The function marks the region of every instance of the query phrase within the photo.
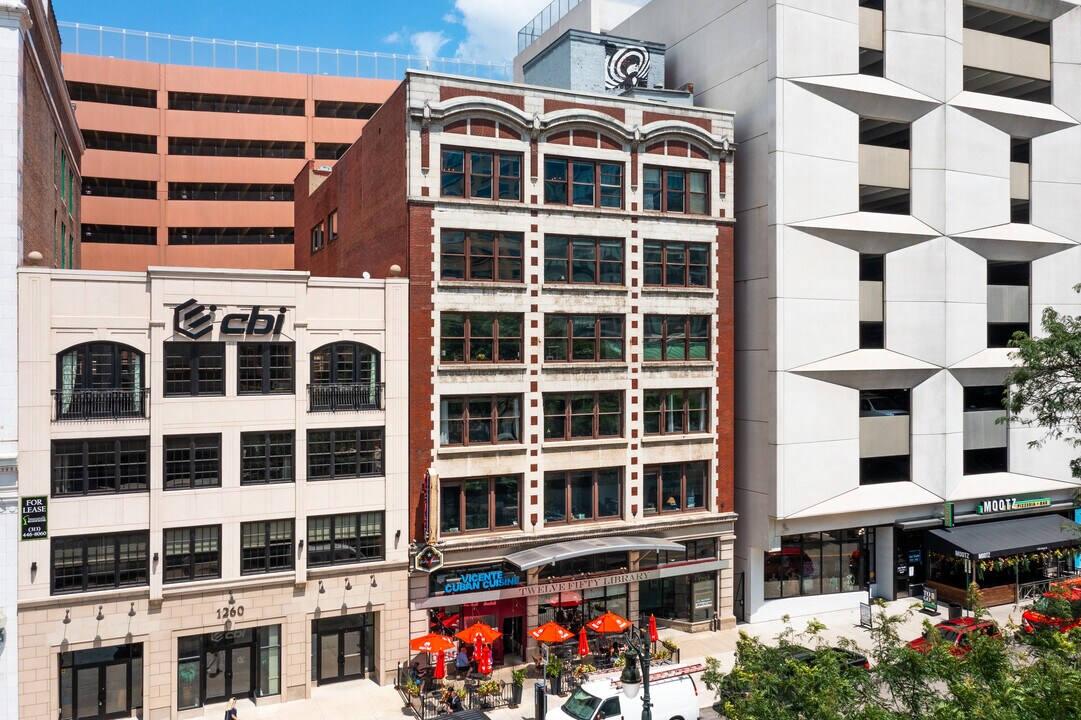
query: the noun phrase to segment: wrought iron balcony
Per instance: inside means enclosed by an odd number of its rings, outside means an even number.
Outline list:
[[[309,412],[329,412],[384,409],[384,383],[316,383],[308,385]]]
[[[80,420],[99,420],[149,417],[149,388],[133,388],[131,389],[89,389],[53,390],[53,421]]]

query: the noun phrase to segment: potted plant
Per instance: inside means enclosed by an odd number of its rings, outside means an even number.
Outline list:
[[[493,697],[500,694],[502,688],[499,681],[495,680],[489,680],[481,683],[477,686],[476,691],[482,707],[489,708],[494,707],[494,702]]]
[[[420,683],[411,679],[407,679],[404,689],[406,695],[411,706],[419,710],[420,706],[421,687]]]
[[[512,684],[512,694],[511,703],[513,707],[518,707],[521,703],[526,672],[524,668],[513,670],[511,674]]]
[[[562,695],[562,681],[563,663],[562,659],[556,656],[553,656],[549,658],[545,671],[546,676],[551,680],[551,693],[557,695]]]
[[[589,673],[594,672],[598,669],[596,666],[586,663],[582,663],[576,667],[574,671],[577,677],[581,678]]]
[[[651,659],[655,662],[664,662],[670,660],[672,656],[672,652],[666,648],[663,647],[652,652]]]
[[[678,646],[671,638],[666,638],[661,641],[662,646],[666,649],[673,654],[677,651]]]
[[[625,657],[622,655],[620,655],[613,660],[613,667],[623,667],[625,664]]]

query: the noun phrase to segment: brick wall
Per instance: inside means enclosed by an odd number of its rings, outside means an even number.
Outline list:
[[[717,231],[716,254],[717,280],[717,310],[715,330],[717,339],[717,411],[716,420],[717,456],[717,508],[721,513],[734,511],[734,391],[734,226],[730,224],[719,224]]]
[[[421,494],[424,475],[432,463],[433,401],[432,360],[436,333],[433,315],[434,306],[432,297],[434,253],[432,208],[428,205],[414,204],[409,209],[410,280],[409,293],[409,453],[408,468],[410,480],[409,505],[413,527],[411,539],[423,538],[424,510]]]

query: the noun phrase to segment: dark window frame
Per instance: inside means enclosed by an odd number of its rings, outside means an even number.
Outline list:
[[[645,390],[643,396],[643,435],[650,436],[679,435],[711,432],[711,393],[709,388],[667,388]],[[691,429],[692,410],[690,404],[692,393],[702,395],[704,399],[701,411],[705,422],[705,428],[695,430]],[[681,430],[668,431],[666,417],[672,413],[679,414],[681,421]],[[674,410],[668,407],[669,396],[674,393],[682,393],[682,405]],[[656,409],[651,409],[651,395],[658,395]],[[656,416],[656,430],[650,431],[650,418]]]
[[[623,238],[549,234],[544,237],[543,280],[544,284],[625,286],[626,282],[626,244]],[[618,261],[604,259],[604,248],[609,248],[618,245],[619,257]],[[593,258],[575,258],[575,251],[582,246],[591,246]],[[559,256],[549,250],[549,242],[557,243],[561,242],[565,243],[564,256]],[[592,280],[578,280],[578,268],[591,268]],[[605,270],[618,266],[618,280],[604,280]],[[553,275],[562,275],[562,280],[549,274],[550,269],[555,271]]]
[[[621,438],[625,436],[625,393],[620,390],[605,391],[559,392],[544,393],[542,399],[543,421],[543,442],[560,442],[599,439]],[[589,435],[574,433],[575,420],[589,417],[591,421],[591,431]],[[592,405],[589,413],[575,412],[575,401],[584,399],[592,397]],[[618,408],[613,411],[601,411],[602,400],[618,398]],[[615,432],[604,432],[602,425],[605,419],[615,417],[618,426]],[[557,400],[562,402],[562,411],[549,410],[550,401],[554,404]],[[555,432],[555,422],[561,422],[564,430],[561,434]]]
[[[462,478],[445,481],[440,484],[440,534],[454,536],[496,532],[504,532],[522,529],[524,487],[523,474],[511,474]],[[487,515],[488,527],[466,530],[467,505],[465,491],[466,483],[488,482],[487,496],[488,500]],[[515,524],[496,525],[496,514],[495,493],[496,481],[514,479],[518,488],[518,513]],[[457,487],[459,507],[459,531],[449,531],[442,528],[442,492]]]
[[[643,211],[670,213],[699,216],[709,216],[711,212],[710,171],[691,168],[679,168],[646,164],[643,168]],[[702,191],[694,191],[691,187],[691,178],[696,175],[703,176],[706,188]],[[692,200],[696,197],[702,198],[706,208],[700,212],[691,210]],[[669,188],[669,179],[678,175],[682,177],[682,190]],[[651,172],[659,172],[659,186],[652,188],[648,177]],[[670,207],[673,194],[681,196],[681,210]]]
[[[374,383],[379,383],[381,376],[381,353],[370,346],[354,341],[338,341],[323,345],[311,351],[309,358],[311,370],[310,379],[312,385],[357,384],[362,384],[358,378],[358,370],[362,368],[361,357],[368,354],[374,367]],[[352,368],[352,380],[339,378],[340,367],[339,363],[340,357],[347,348],[353,351]],[[323,358],[316,358],[317,354],[325,354],[325,362],[329,373],[325,379],[321,377],[322,372],[317,370],[317,364],[324,362]]]
[[[571,207],[591,207],[600,209],[623,210],[625,203],[624,181],[626,177],[626,166],[622,160],[587,159],[587,158],[546,155],[543,161],[544,183],[544,204]],[[575,165],[592,165],[593,179],[591,183],[575,182]],[[592,203],[575,202],[575,186],[585,187],[591,185]],[[619,184],[601,182],[605,174],[601,167],[619,168]],[[562,178],[549,176],[550,162],[554,165],[561,163],[563,168]],[[610,199],[614,196],[604,190],[618,187],[618,204],[603,202],[606,198]]]
[[[149,468],[150,448],[148,436],[133,436],[61,440],[57,439],[52,440],[50,448],[51,472],[51,483],[50,494],[54,497],[72,497],[119,494],[128,494],[148,492],[150,488],[150,475]],[[90,463],[91,444],[104,444],[112,443],[113,460],[107,465],[113,469],[112,480],[116,489],[91,490]],[[60,454],[73,456],[77,454],[81,456],[81,465],[72,465],[71,468],[81,468],[81,478],[65,480],[58,477],[59,470],[57,459]],[[127,473],[121,472],[125,468],[133,468],[137,471],[142,466],[142,482],[133,488],[122,489],[122,485],[132,485],[130,478],[137,478],[138,474],[129,469]],[[142,452],[143,461],[122,463],[122,453]],[[80,485],[80,489],[73,491],[67,491],[60,489],[66,485]],[[125,448],[124,443],[140,443],[142,447]],[[94,452],[106,453],[111,452],[103,448]]]
[[[217,579],[221,577],[221,562],[222,556],[221,537],[222,525],[209,525],[175,528],[167,528],[163,530],[162,555],[163,559],[162,572],[162,583],[169,584],[188,582],[210,579]],[[210,551],[197,549],[197,532],[211,530],[215,532],[213,539],[215,547],[213,551],[216,557],[213,563],[203,562],[197,562],[196,555],[201,552],[205,553]],[[170,533],[178,534],[188,533],[186,548],[183,554],[188,559],[183,565],[176,563],[170,565]],[[170,570],[181,569],[186,569],[186,577],[168,577]],[[213,565],[213,572],[199,571],[197,567]]]
[[[375,477],[383,475],[385,467],[385,427],[365,427],[308,429],[306,437],[307,463],[307,481],[319,481],[352,478]],[[344,459],[344,455],[335,450],[339,442],[349,443],[348,433],[354,433],[352,460],[355,472],[345,471],[338,473],[337,468],[340,456]],[[314,458],[312,446],[318,443],[327,443],[327,452],[318,454],[327,457],[326,466],[328,470],[327,474],[313,474]],[[323,434],[327,435],[325,441],[316,437]],[[363,473],[361,468],[374,468]]]
[[[240,486],[290,483],[295,482],[296,474],[296,439],[294,430],[283,430],[281,431],[262,431],[242,432],[240,439],[241,454],[240,461]],[[283,443],[275,443],[271,441],[275,435],[288,435],[290,450],[289,456],[272,454],[271,447],[280,447]],[[272,459],[276,457],[287,458],[288,476],[277,479],[271,479],[275,469],[272,464]],[[262,479],[249,479],[252,473],[259,472],[253,463],[249,470],[245,471],[245,460],[255,460],[261,456],[263,462]],[[244,454],[245,447],[255,448],[261,444],[252,441],[261,436],[262,455],[256,455],[246,458]]]
[[[386,527],[385,514],[382,510],[308,517],[306,541],[307,563],[308,567],[325,567],[358,564],[384,560],[386,553]],[[337,559],[338,542],[344,538],[338,535],[339,521],[349,518],[354,519],[356,532],[344,539],[354,539],[356,554],[354,558]],[[326,542],[321,539],[313,541],[313,531],[320,528],[313,528],[313,522],[318,523],[329,520],[329,541],[331,550],[329,559],[323,560],[313,559],[314,548],[319,548],[319,543]],[[361,535],[361,528],[372,527],[364,521],[370,517],[377,517],[379,532],[377,536]],[[362,556],[361,548],[378,548],[378,553],[372,556]],[[361,544],[361,538],[371,538],[378,537],[378,543]]]
[[[150,572],[149,531],[138,531],[127,533],[112,533],[57,537],[52,538],[50,546],[50,595],[60,595],[87,592],[97,592],[118,588],[148,586],[150,581]],[[103,547],[110,538],[112,539],[112,571],[113,581],[110,585],[90,585],[91,569],[89,551],[91,543],[101,542]],[[57,551],[77,553],[81,554],[81,561],[77,563],[81,570],[81,581],[78,587],[57,588]],[[143,577],[133,582],[121,582],[122,570],[121,544],[126,542],[138,545],[141,540],[144,565],[142,569]],[[140,559],[136,555],[135,562]]]
[[[221,397],[225,395],[226,354],[224,342],[202,342],[168,341],[163,344],[164,364],[164,397],[197,397],[206,396]],[[170,380],[170,360],[178,358],[188,364],[188,392],[170,391],[170,383],[181,384],[186,381],[176,379]],[[220,356],[221,362],[220,368],[204,368],[204,360]],[[203,376],[205,371],[209,372],[216,369],[220,378],[216,381]],[[204,389],[204,385],[208,388],[220,385],[220,390]],[[174,351],[184,349],[182,354],[175,354]],[[211,354],[215,349],[218,354]],[[173,368],[178,371],[183,368]]]
[[[75,378],[75,383],[72,387],[72,392],[95,390],[111,390],[136,393],[147,388],[146,378],[147,366],[145,354],[136,348],[122,343],[107,341],[92,341],[68,347],[56,354],[56,387],[60,389],[64,388],[64,357],[74,354],[76,358],[75,368],[82,370]],[[101,367],[94,362],[95,349],[99,354],[106,350],[110,356],[108,360],[108,374],[111,381],[106,385],[94,381],[103,375],[94,371]],[[125,375],[134,375],[137,365],[139,378],[138,386],[133,381],[129,385],[124,383]],[[125,362],[124,353],[130,353],[130,359]]]
[[[626,318],[622,315],[545,313],[544,318],[543,336],[544,363],[568,363],[613,362],[621,363],[626,361]],[[619,357],[604,357],[608,341],[615,340],[616,336],[603,334],[603,328],[606,322],[610,322],[614,319],[619,319]],[[582,335],[575,335],[575,320],[592,319],[594,331],[592,336]],[[576,343],[593,343],[593,358],[583,357],[576,352]],[[565,323],[565,332],[561,334],[554,334],[550,325]],[[548,352],[557,348],[563,343],[562,352]]]
[[[447,198],[458,198],[470,200],[487,200],[497,202],[522,202],[522,170],[524,159],[523,153],[455,146],[442,146],[440,154],[440,196]],[[490,155],[491,173],[473,173],[474,155]],[[516,160],[518,167],[518,176],[500,174],[504,158]],[[463,153],[461,170],[447,169],[447,153]],[[483,184],[484,178],[488,179],[490,196],[474,195],[474,184],[478,177]],[[448,177],[460,178],[462,192],[460,194],[448,193]],[[516,183],[517,191],[511,196],[503,197],[502,186],[503,182]]]
[[[449,312],[443,311],[440,315],[440,364],[454,365],[467,364],[487,364],[522,363],[524,347],[524,315],[520,313]],[[473,324],[486,316],[491,318],[491,336],[473,336]],[[511,317],[515,318],[519,327],[516,335],[502,335],[501,317],[504,321]],[[475,353],[473,347],[474,339],[491,346],[492,352],[490,358],[480,358],[485,353]],[[461,318],[462,336],[446,334],[448,321],[453,321],[457,318]],[[461,360],[447,359],[448,345],[462,343]],[[506,344],[508,350],[512,343],[516,344],[517,354],[510,359],[503,359],[502,345]]]
[[[643,485],[642,508],[643,516],[693,512],[709,511],[709,496],[711,484],[710,461],[706,460],[695,460],[664,463],[648,464],[643,467]],[[663,468],[678,466],[680,470],[680,499],[677,507],[668,507],[664,497]],[[701,504],[697,503],[691,507],[687,507],[687,470],[689,466],[702,466]],[[651,473],[656,473],[656,496],[652,499],[646,495],[646,484]],[[651,499],[656,501],[654,509],[649,510],[646,502]]]
[[[668,240],[646,240],[643,245],[643,287],[671,287],[708,289],[712,287],[710,243]],[[669,249],[679,250],[681,245],[685,260],[680,264],[669,263]],[[683,276],[683,283],[670,282],[670,270],[673,266],[680,268]],[[706,264],[691,263],[692,249],[697,253],[704,249],[706,253]],[[705,283],[692,283],[692,278],[695,274],[694,269],[705,268]],[[650,268],[659,268],[660,282],[650,282]],[[652,251],[659,253],[660,262],[650,259]]]
[[[249,396],[256,395],[286,395],[295,393],[296,368],[295,353],[295,343],[290,341],[283,342],[243,342],[237,343],[237,395]],[[274,380],[271,376],[272,367],[271,360],[274,348],[288,348],[289,368],[289,389],[272,390]],[[260,368],[260,390],[244,389],[244,384],[255,380],[246,380],[240,375],[246,370],[255,370],[254,366],[245,367],[242,352],[246,352],[252,348],[259,348]]]
[[[222,433],[205,433],[185,435],[164,435],[162,448],[163,464],[162,484],[165,491],[214,487],[222,487]],[[202,482],[196,483],[197,465],[200,461],[196,455],[200,450],[205,451],[211,447],[210,443],[199,445],[199,441],[213,440],[213,449],[217,452],[216,465],[216,482],[210,483]],[[186,483],[178,484],[174,476],[170,472],[170,464],[182,462],[177,460],[170,461],[169,456],[170,451],[185,450],[180,442],[186,440],[188,456],[186,462],[188,466]],[[170,447],[170,442],[176,443],[177,447]]]
[[[276,519],[241,523],[240,534],[240,561],[241,575],[257,575],[291,571],[295,570],[295,559],[294,540],[296,531],[294,518],[287,519]],[[271,535],[272,525],[283,524],[288,525],[289,531],[288,540],[286,544],[286,553],[279,557],[288,557],[288,567],[272,567],[272,552]],[[252,558],[246,563],[244,555],[246,531],[249,527],[257,530],[258,526],[262,526],[263,541],[261,569],[254,564],[256,558]]]
[[[542,508],[545,526],[554,525],[566,525],[617,520],[623,518],[623,473],[621,468],[615,467],[546,472],[543,477],[544,489],[542,496]],[[575,516],[572,500],[572,486],[571,479],[573,475],[583,475],[590,473],[591,491],[591,504],[590,513],[580,518]],[[614,514],[601,515],[599,492],[599,473],[614,472],[616,477],[616,509]],[[563,520],[549,519],[548,495],[549,483],[561,478],[563,483]]]
[[[494,282],[505,282],[520,283],[524,282],[524,236],[522,232],[468,230],[448,228],[442,231],[440,241],[440,279],[445,281]],[[482,235],[491,235],[491,254],[487,255],[473,251],[476,244],[483,241]],[[462,252],[448,252],[448,235],[461,234],[461,244]],[[491,261],[490,277],[479,276],[478,262],[483,262],[484,257]],[[461,275],[448,274],[448,269],[461,258]],[[512,252],[516,245],[517,255]]]
[[[523,399],[522,395],[513,393],[487,394],[455,395],[442,396],[439,403],[440,413],[440,447],[482,447],[503,444],[519,444],[523,443],[522,430],[522,411]],[[476,400],[486,400],[490,402],[491,408],[487,417],[473,417],[470,411],[471,403]],[[500,441],[502,424],[512,417],[516,422],[513,438]],[[461,402],[462,414],[452,418],[446,416],[444,404],[453,401]],[[475,422],[482,427],[487,424],[488,441],[471,441]],[[500,415],[501,403],[517,401],[517,413],[513,415]],[[451,436],[450,428],[452,424],[460,427],[461,442],[443,441]]]
[[[339,235],[338,213],[337,209],[330,211],[327,217],[327,244],[332,243],[338,239]]]
[[[320,251],[325,245],[325,225],[323,220],[321,220],[313,226],[310,231],[311,243],[311,252],[314,253]]]
[[[711,316],[705,315],[688,315],[665,314],[661,315],[646,315],[643,322],[643,359],[649,362],[704,362],[711,361],[710,353],[712,337]],[[683,357],[669,357],[669,340],[679,336],[681,331],[683,339]],[[706,335],[690,336],[692,321],[697,318],[704,318],[706,322]],[[653,318],[661,318],[661,335],[646,334]],[[692,346],[699,344],[704,338],[705,344],[705,357],[690,357]],[[655,358],[648,357],[648,349],[651,343],[660,342],[660,357]],[[672,318],[682,320],[682,326],[673,330],[669,329]]]

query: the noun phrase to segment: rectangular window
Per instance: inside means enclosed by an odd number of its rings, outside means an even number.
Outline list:
[[[384,428],[352,428],[314,431],[309,429],[307,436],[308,480],[332,479],[381,475],[383,471],[383,452]]]
[[[522,362],[522,314],[453,313],[442,312],[440,318],[440,363],[479,363]]]
[[[644,170],[643,195],[643,209],[673,213],[696,214],[709,214],[709,173],[704,171],[680,170],[647,166]]]
[[[1008,472],[1008,424],[997,422],[1005,413],[1004,404],[1007,389],[1002,385],[992,386],[971,386],[963,388],[963,475],[969,475],[1002,472]]]
[[[493,531],[519,528],[521,524],[521,474],[504,476],[475,478],[443,482],[440,488],[440,526],[442,534],[456,534],[466,532]]]
[[[879,389],[859,391],[859,431],[860,485],[889,482],[910,481],[910,424],[911,394],[909,389]]]
[[[324,245],[324,225],[322,221],[312,227],[310,232],[311,240],[311,250],[313,253],[321,250]]]
[[[523,256],[523,233],[452,230],[444,230],[441,235],[440,278],[455,280],[522,282]]]
[[[237,343],[238,383],[237,394],[288,394],[294,392],[294,343],[245,343]]]
[[[216,578],[221,577],[220,526],[213,525],[197,527],[170,529],[164,531],[163,545],[164,549],[164,565],[163,582],[170,583]]]
[[[294,435],[292,431],[280,432],[253,432],[241,434],[241,485],[263,484],[285,482],[292,482],[294,478]]]
[[[224,378],[225,350],[224,342],[165,342],[164,347],[165,368],[164,373],[165,385],[164,396],[169,397],[196,396],[223,396],[225,392]]]
[[[126,438],[77,440],[53,440],[52,445],[52,494],[56,496],[101,494],[148,491],[148,437],[128,437]]]
[[[710,246],[704,243],[694,243],[675,241],[648,241],[644,242],[644,286],[690,287],[710,287]]]
[[[356,513],[308,518],[307,535],[307,564],[311,567],[350,564],[384,559],[385,554],[384,515],[381,511]]]
[[[624,357],[624,317],[619,315],[558,315],[546,314],[544,318],[544,362],[583,362],[622,361]]]
[[[327,217],[327,242],[330,243],[336,241],[339,235],[338,228],[337,210],[333,210]]]
[[[647,390],[644,394],[644,431],[646,435],[683,434],[705,432],[709,432],[709,403],[710,391],[706,389],[681,389],[679,390]]]
[[[644,361],[662,361],[709,360],[710,335],[710,316],[646,315],[644,321]]]
[[[52,538],[52,594],[105,590],[126,587],[147,585],[149,581],[149,532],[124,533]]]
[[[859,349],[884,349],[884,267],[885,255],[860,253],[859,258]]]
[[[1031,308],[1030,293],[1031,268],[1029,262],[1015,262],[987,261],[987,348],[1007,348],[1013,336],[1017,332],[1029,333],[1029,320]]]
[[[546,525],[552,524],[620,518],[622,492],[621,471],[617,468],[544,473],[544,520]]]
[[[207,434],[191,436],[167,436],[163,439],[164,469],[164,490],[221,486],[221,434]]]
[[[441,195],[447,197],[515,201],[521,201],[521,171],[522,155],[518,154],[458,149],[443,149],[441,159]]]
[[[622,285],[624,281],[624,241],[618,238],[599,238],[546,235],[545,240],[544,283],[607,284]]]
[[[561,394],[547,393],[543,395],[544,423],[544,440],[565,440],[616,437],[623,436],[622,426],[623,414],[622,404],[623,392],[594,392]]]
[[[555,204],[619,209],[623,207],[623,165],[619,163],[609,163],[548,157],[544,163],[545,181],[544,188],[546,204]]]
[[[707,461],[684,462],[644,466],[643,513],[648,516],[656,513],[694,511],[706,509],[708,505],[706,493],[709,466]]]
[[[292,570],[294,566],[293,537],[293,520],[275,520],[277,521],[241,523],[241,573],[245,575]]]
[[[465,445],[484,445],[521,442],[521,395],[492,395],[488,396],[453,396],[440,398],[440,444],[444,446]]]

